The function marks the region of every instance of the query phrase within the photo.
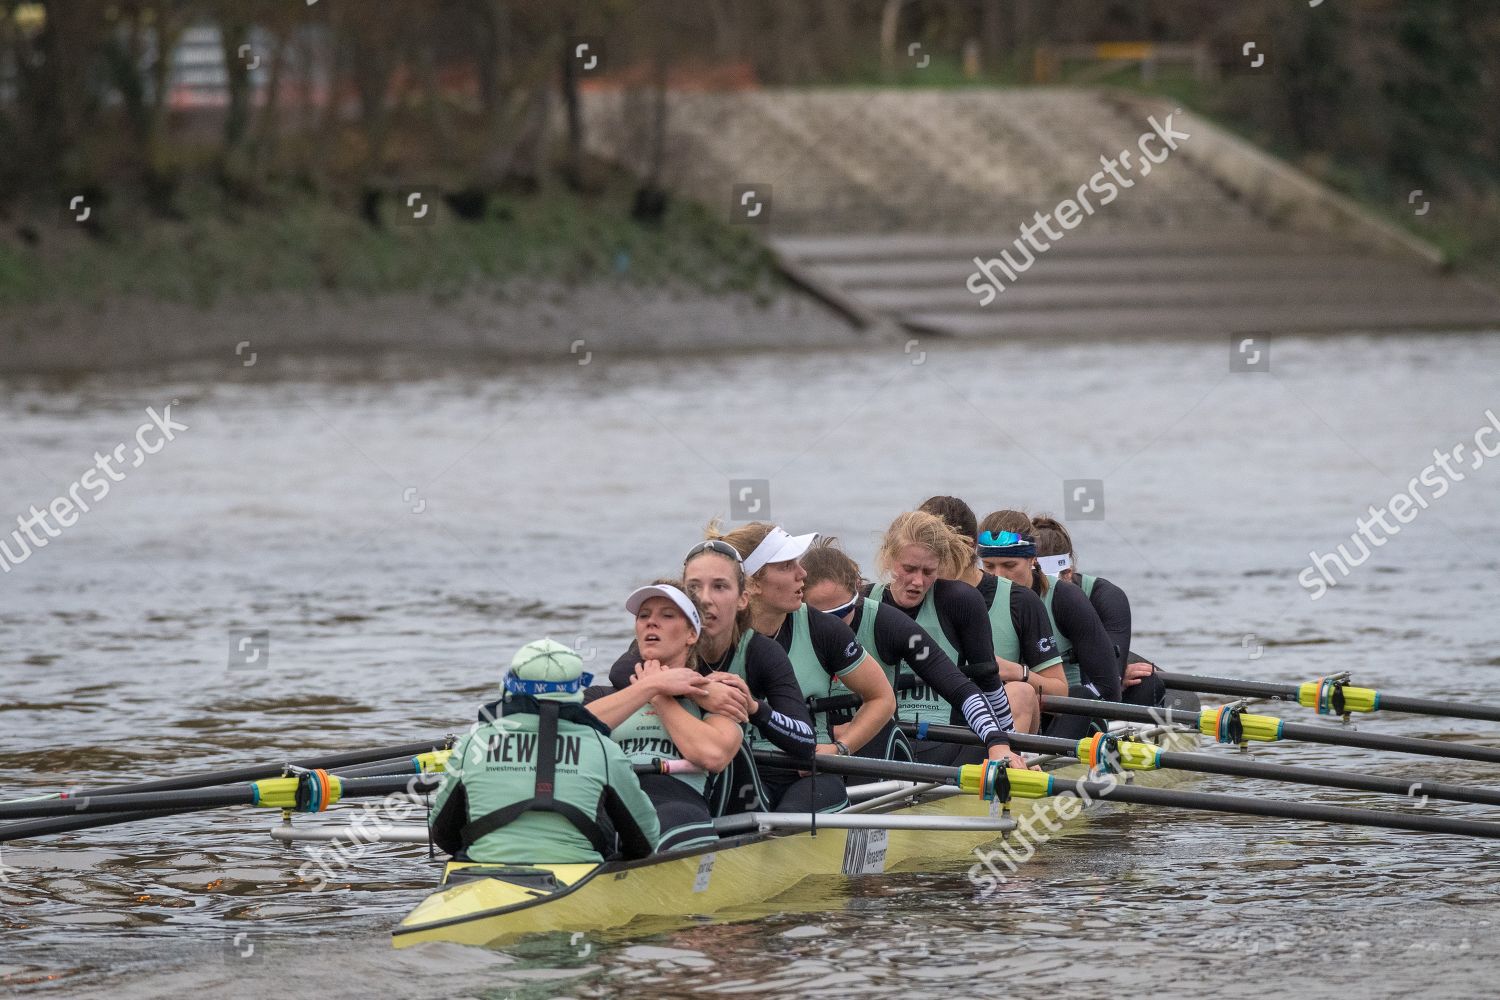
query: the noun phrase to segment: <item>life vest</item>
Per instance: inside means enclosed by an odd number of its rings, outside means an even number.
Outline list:
[[[995,654],[999,657],[1015,663],[1021,663],[1021,646],[1019,636],[1016,630],[1011,609],[1011,581],[1001,576],[996,576],[997,585],[993,601],[989,609],[989,617]]]
[[[484,837],[511,823],[525,813],[534,811],[555,813],[567,820],[586,838],[601,857],[609,858],[615,849],[612,840],[594,820],[577,807],[555,797],[556,750],[558,738],[558,703],[542,699],[538,703],[538,725],[533,796],[510,804],[471,820],[459,832],[466,850]]]

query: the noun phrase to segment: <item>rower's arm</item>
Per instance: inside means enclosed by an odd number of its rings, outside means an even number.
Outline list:
[[[1031,671],[1031,684],[1043,695],[1066,696],[1068,691],[1065,669],[1056,650],[1056,642],[1051,622],[1041,598],[1028,588],[1014,586],[1011,590],[1011,608],[1012,620],[1020,643],[1021,657]]]
[[[1053,604],[1059,631],[1066,635],[1072,643],[1083,679],[1093,683],[1104,700],[1119,701],[1121,696],[1121,677],[1114,647],[1097,613],[1082,590],[1075,585],[1059,582]]]
[[[654,806],[641,788],[630,762],[613,742],[600,736],[600,748],[605,757],[605,786],[602,796],[602,808],[619,837],[622,855],[625,860],[635,860],[653,853],[660,841],[660,823]]]
[[[1040,695],[1066,697],[1069,689],[1064,668],[1060,663],[1056,663],[1051,666],[1038,670],[1032,670],[1030,674],[1030,681]]]
[[[811,717],[790,661],[774,641],[768,640],[763,643],[752,642],[746,665],[746,683],[759,703],[750,720],[769,741],[779,749],[795,757],[810,758],[815,752],[816,738]]]
[[[658,689],[647,679],[643,679],[611,693],[588,701],[587,708],[598,720],[611,730],[618,726],[651,700]]]
[[[856,695],[862,699],[862,703],[849,723],[840,728],[840,739],[855,753],[868,743],[894,717],[897,697],[879,664],[868,653],[860,664],[850,671],[839,675],[839,679]]]
[[[682,706],[676,698],[660,694],[653,701],[658,718],[685,759],[711,773],[718,773],[730,764],[743,742],[743,732],[738,724],[723,716],[708,715],[700,719]]]
[[[455,747],[449,758],[450,763],[436,794],[428,816],[431,839],[434,845],[452,856],[458,855],[463,847],[461,831],[469,820],[467,792],[462,782],[463,764],[469,752],[470,740],[467,733]]]
[[[1132,635],[1132,616],[1128,598],[1123,589],[1105,579],[1096,578],[1092,593],[1088,595],[1091,603],[1116,649],[1118,662],[1123,676],[1128,657]]]
[[[992,691],[1003,683],[993,670],[980,679],[972,679],[959,669],[925,629],[907,616],[886,605],[879,605],[874,626],[874,637],[882,659],[888,662],[903,662],[928,686],[951,705],[957,708],[974,733],[989,747],[1005,742],[1005,726],[996,716],[984,687]]]

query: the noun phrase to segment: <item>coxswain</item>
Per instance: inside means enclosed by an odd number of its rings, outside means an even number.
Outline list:
[[[591,676],[583,673],[581,658],[571,649],[547,638],[522,646],[502,681],[502,698],[483,707],[478,721],[455,745],[429,815],[432,842],[458,860],[508,864],[587,863],[619,858],[634,860],[652,853],[661,838],[657,815],[624,753],[609,737],[609,729],[581,704]]]

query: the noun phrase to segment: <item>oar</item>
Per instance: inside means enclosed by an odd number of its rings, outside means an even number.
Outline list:
[[[1158,707],[1152,708],[1112,702],[1062,697],[1043,696],[1041,708],[1045,712],[1113,719],[1140,723],[1179,725],[1195,729],[1224,743],[1273,742],[1283,739],[1500,764],[1500,748],[1416,738],[1348,731],[1336,728],[1290,723],[1272,716],[1249,714],[1234,706],[1203,710],[1196,713]]]
[[[0,842],[30,839],[102,827],[202,811],[191,808],[177,808],[161,810],[145,810],[123,813],[105,813],[63,817],[56,817],[21,821],[0,826]]]
[[[950,767],[818,754],[818,769],[823,772],[855,776],[942,783],[988,799],[1037,798],[1070,794],[1086,801],[1102,800],[1276,818],[1307,820],[1371,827],[1500,839],[1500,824],[1432,816],[1402,814],[1309,803],[1282,802],[1226,795],[1153,788],[1114,781],[1068,780],[1044,772],[1004,768],[995,763]],[[754,751],[756,762],[787,768],[805,767],[807,763],[778,752]]]
[[[1117,739],[1100,734],[1077,741],[1011,732],[1010,745],[1016,750],[1076,757],[1081,763],[1106,770],[1151,770],[1163,768],[1372,792],[1500,806],[1500,789],[1420,780],[1413,781],[1335,770],[1306,768],[1257,762],[1230,756],[1164,750],[1152,744],[1128,739]],[[982,746],[983,742],[971,731],[962,727],[898,722],[898,727],[906,734],[937,742]]]
[[[392,758],[409,758],[445,748],[449,745],[448,739],[442,738],[413,743],[288,760],[279,762],[184,775],[174,778],[153,780],[88,789],[79,789],[14,800],[0,804],[5,805],[50,800],[190,789],[254,781],[279,776],[289,767],[330,770],[386,761]]]
[[[287,778],[274,778],[221,788],[177,790],[164,792],[116,794],[86,798],[0,804],[0,819],[43,819],[62,816],[110,820],[88,824],[97,826],[239,805],[317,812],[343,799],[386,796],[406,792],[420,794],[434,791],[442,779],[439,775],[402,775],[343,779],[315,769]],[[36,824],[12,823],[0,828],[0,842],[38,836],[45,832],[63,832],[55,828],[38,831]]]
[[[1210,676],[1172,673],[1157,670],[1166,688],[1237,697],[1271,698],[1294,702],[1323,714],[1341,715],[1351,712],[1389,711],[1500,722],[1500,706],[1396,696],[1367,688],[1349,686],[1337,678],[1325,678],[1299,684],[1288,684],[1248,681]]]

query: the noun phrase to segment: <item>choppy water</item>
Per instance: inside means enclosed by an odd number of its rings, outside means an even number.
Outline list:
[[[1063,479],[1103,479],[1106,520],[1071,523],[1083,565],[1125,585],[1135,606],[1139,649],[1176,669],[1294,681],[1350,669],[1360,682],[1406,693],[1500,701],[1493,589],[1500,462],[1471,471],[1319,602],[1296,583],[1310,552],[1347,544],[1356,516],[1387,499],[1500,406],[1500,339],[1481,337],[1278,339],[1271,373],[1229,374],[1225,343],[980,347],[924,342],[920,351],[609,361],[456,373],[388,363],[185,370],[168,379],[115,376],[66,384],[0,382],[0,516],[7,520],[53,498],[165,403],[189,429],[126,474],[92,510],[0,580],[0,796],[414,739],[463,728],[518,643],[548,633],[608,659],[629,635],[622,595],[670,568],[712,514],[730,514],[730,479],[768,479],[770,513],[793,529],[838,533],[862,561],[888,519],[933,493],[958,493],[977,507],[1061,508]],[[0,982],[9,990],[128,996],[738,996],[1097,996],[1103,991],[1252,996],[1273,988],[1321,998],[1420,989],[1429,997],[1485,995],[1500,958],[1500,861],[1488,842],[1110,807],[1077,836],[1049,846],[996,900],[980,904],[960,870],[813,886],[725,924],[678,926],[596,941],[542,940],[506,954],[437,945],[395,953],[386,936],[434,875],[422,849],[383,846],[362,857],[345,886],[317,893],[294,880],[303,856],[268,841],[271,814],[226,810],[0,847]],[[1263,758],[1500,784],[1492,768],[1326,749],[1268,749]],[[1362,727],[1409,734],[1488,737],[1500,727],[1459,721],[1383,718]],[[230,670],[230,630],[269,630],[268,657]],[[1255,793],[1402,809],[1372,796],[1254,785]],[[1487,808],[1442,805],[1444,814],[1500,819]],[[1203,779],[1197,789],[1252,791],[1230,779]]]

